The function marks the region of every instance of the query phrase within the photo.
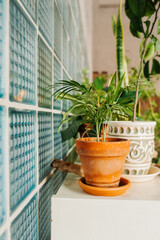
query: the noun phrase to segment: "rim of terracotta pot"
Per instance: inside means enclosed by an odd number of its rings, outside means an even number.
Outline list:
[[[122,138],[117,138],[107,137],[104,139],[109,140],[104,142],[102,137],[99,137],[99,142],[97,142],[97,138],[95,137],[83,137],[85,138],[80,138],[76,139],[76,142],[80,141],[81,142],[95,143],[102,144],[102,143],[104,144],[108,143],[107,144],[113,143],[114,141],[114,143],[119,142],[126,142],[130,140]]]
[[[86,137],[84,138],[80,138],[76,140],[76,143],[77,153],[81,155],[88,155],[93,156],[91,155],[100,156],[106,156],[106,154],[109,156],[127,155],[129,153],[130,149],[130,141],[126,139],[116,138],[105,138],[109,141],[103,142],[101,137],[99,142],[97,142],[95,137]]]

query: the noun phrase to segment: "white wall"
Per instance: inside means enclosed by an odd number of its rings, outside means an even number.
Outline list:
[[[112,15],[117,16],[118,11],[118,7],[119,1],[115,0],[111,1],[107,0],[93,0],[93,70],[101,72],[102,71],[108,71],[108,73],[113,73],[116,69],[116,58],[115,39],[113,35],[112,28]],[[126,56],[131,59],[130,65],[137,67],[139,62],[139,46],[140,40],[132,36],[129,30],[129,21],[124,11],[124,5],[123,7],[122,16],[122,20],[124,28],[124,32],[125,48]]]

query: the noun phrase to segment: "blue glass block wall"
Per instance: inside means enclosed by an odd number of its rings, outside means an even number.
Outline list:
[[[53,37],[53,29],[54,13],[53,15],[54,9],[54,1],[52,0],[39,0],[38,3],[38,26],[41,33],[49,44],[49,45],[53,47],[54,46]]]
[[[38,39],[38,105],[41,107],[52,108],[52,97],[51,99],[52,94],[52,90],[50,87],[52,84],[52,54],[43,41],[39,36]]]
[[[22,10],[15,1],[11,1],[10,4],[10,100],[22,102],[31,104],[35,104],[36,94],[35,96],[36,81],[36,29],[31,23]]]
[[[6,1],[4,0],[0,0],[0,97],[1,99],[4,95],[5,93],[5,68],[4,64],[6,55],[6,51],[5,44],[6,38],[5,34],[6,30],[5,18],[6,10]]]
[[[6,232],[2,233],[0,236],[0,240],[7,240],[7,236]]]
[[[37,0],[21,0],[21,1],[24,5],[26,9],[29,13],[35,22],[37,19],[36,20],[37,16]]]
[[[38,148],[39,152],[39,181],[43,180],[46,176],[50,173],[51,169],[50,165],[53,159],[53,155],[52,146],[53,148],[52,141],[52,113],[40,112],[38,114],[38,122],[39,144]]]
[[[66,140],[66,141],[62,143],[62,158],[63,158],[67,155],[69,148],[69,141]],[[63,123],[62,130],[64,130],[68,127],[68,123],[67,121],[64,125]]]
[[[54,185],[53,178],[53,174],[42,187],[40,190],[39,195],[39,206],[40,222],[39,227],[40,239],[46,240],[50,239],[51,231],[51,223],[50,225],[51,219],[51,197],[53,194],[53,183]]]
[[[58,132],[58,128],[62,119],[62,115],[60,114],[53,114],[53,119],[54,135],[54,158],[62,159],[62,141],[60,132]]]
[[[5,163],[4,154],[5,154],[4,151],[5,143],[4,145],[5,129],[4,131],[5,123],[5,115],[4,108],[0,107],[0,225],[1,227],[4,222],[6,217],[6,209],[5,200],[6,202],[5,190],[6,186],[5,185],[5,167],[6,167]]]
[[[11,226],[11,239],[17,240],[24,239],[30,239],[37,240],[38,238],[38,206],[37,195],[35,195],[25,207],[21,212],[15,219],[12,223]]]
[[[36,125],[35,116],[35,112],[31,111],[18,111],[11,109],[9,113],[10,121],[10,208],[12,212],[31,191],[35,187],[36,183],[36,172],[35,151],[35,123]]]
[[[56,194],[67,174],[53,169],[50,166],[54,158],[65,159],[71,151],[75,142],[73,139],[62,143],[61,134],[57,131],[63,115],[72,104],[69,102],[54,101],[52,96],[53,92],[50,86],[62,79],[69,80],[73,79],[80,81],[80,73],[84,67],[85,57],[84,53],[83,32],[81,24],[81,16],[78,1],[66,0],[0,0],[0,240],[25,240],[32,239],[49,240],[51,233],[51,221],[50,217],[51,209],[51,198],[52,194]],[[63,130],[69,125],[66,123],[62,128]]]
[[[60,79],[61,81],[62,79],[61,75],[62,77],[61,70],[61,65],[59,61],[58,61],[56,57],[54,59],[54,83],[58,83]],[[54,101],[54,97],[53,99],[54,103],[53,104],[54,109],[61,110],[61,104],[62,104],[60,100],[58,100]],[[58,86],[57,88],[56,86],[55,91],[58,90]]]

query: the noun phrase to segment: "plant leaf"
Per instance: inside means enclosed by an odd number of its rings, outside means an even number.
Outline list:
[[[61,92],[57,94],[55,99],[59,99],[62,100],[63,99],[73,101],[79,103],[83,103],[84,105],[84,102],[80,100],[75,96],[69,95],[71,94],[65,94],[65,96],[63,92]]]
[[[141,38],[141,33],[138,31],[136,29],[130,20],[130,31],[132,34],[134,36],[138,38]]]
[[[127,17],[131,20],[132,24],[135,28],[136,30],[140,32],[144,32],[141,18],[137,17],[131,10],[129,7],[128,0],[126,0],[125,3],[125,10]]]
[[[106,93],[106,91],[102,90],[96,90],[97,93],[99,97],[101,97],[105,95]]]
[[[81,119],[77,119],[73,121],[71,125],[69,125],[69,127],[64,130],[61,131],[62,142],[63,142],[72,138],[73,137],[74,137],[78,130],[79,126],[83,124],[84,122],[85,121]]]
[[[69,113],[73,113],[72,112],[75,108],[79,108],[79,107],[84,105],[80,104],[74,104],[68,111],[63,114],[63,116],[62,120],[64,120]]]
[[[140,42],[140,47],[139,51],[141,54],[142,50],[142,49],[145,39],[142,39],[141,44]]]
[[[130,90],[131,91],[124,90],[123,91],[117,103],[124,103],[129,102],[127,103],[133,102],[134,98],[135,100],[136,91],[132,91]]]
[[[147,61],[151,58],[153,57],[154,53],[154,44],[150,42],[146,47],[146,52],[145,53],[144,60]]]
[[[160,72],[160,63],[155,59],[153,59],[152,66],[151,74],[154,75],[155,74],[159,74]]]
[[[155,11],[155,7],[154,3],[150,0],[147,0],[146,3],[145,16],[149,16],[153,15]]]
[[[119,97],[122,92],[121,90],[120,92],[122,83],[124,80],[125,74],[125,72],[118,83],[117,88],[116,86],[115,94],[114,94],[112,102],[114,102],[118,97],[118,95]]]
[[[120,3],[118,13],[116,29],[116,56],[117,64],[118,76],[118,80],[119,82],[124,72],[124,63],[125,59],[124,52],[124,35],[122,23],[121,19],[121,15],[122,1],[120,1]]]
[[[110,91],[111,89],[114,90],[116,89],[116,72],[115,72],[111,79],[110,84],[109,82],[109,87],[108,87]]]
[[[148,60],[145,64],[144,69],[144,75],[148,80],[149,78],[149,62]]]
[[[129,7],[131,10],[136,16],[141,18],[142,17],[145,15],[146,8],[146,4],[147,0],[128,0]]]
[[[160,42],[157,38],[156,40],[155,47],[155,52],[158,52],[160,48]]]
[[[112,28],[114,36],[116,35],[116,23],[117,25],[116,20],[115,16],[112,16]]]
[[[121,85],[124,87],[128,86],[129,84],[128,72],[128,68],[126,58],[124,60],[124,71],[125,75],[123,84]]]
[[[147,21],[145,21],[146,27],[145,38],[147,36],[149,32],[150,22],[148,19]]]
[[[160,34],[160,20],[159,18],[157,25],[157,34]]]
[[[100,77],[96,77],[94,80],[94,85],[97,90],[102,90],[103,88],[103,83],[101,78]]]

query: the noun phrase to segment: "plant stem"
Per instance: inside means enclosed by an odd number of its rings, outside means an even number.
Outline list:
[[[102,123],[103,129],[103,142],[105,142],[106,134],[105,128],[106,130],[106,128],[104,123]]]
[[[158,7],[155,12],[155,17],[150,31],[146,37],[143,45],[141,57],[140,62],[140,66],[137,78],[136,91],[135,102],[134,104],[133,117],[132,121],[135,122],[136,116],[136,112],[138,100],[139,86],[140,82],[139,81],[141,77],[141,75],[143,68],[144,54],[145,56],[145,49],[147,41],[150,36],[151,35],[154,28],[154,26],[158,17],[157,17],[159,9],[160,9],[160,2],[158,6]]]
[[[96,128],[97,138],[97,142],[99,142],[99,125],[97,121],[96,124]]]

